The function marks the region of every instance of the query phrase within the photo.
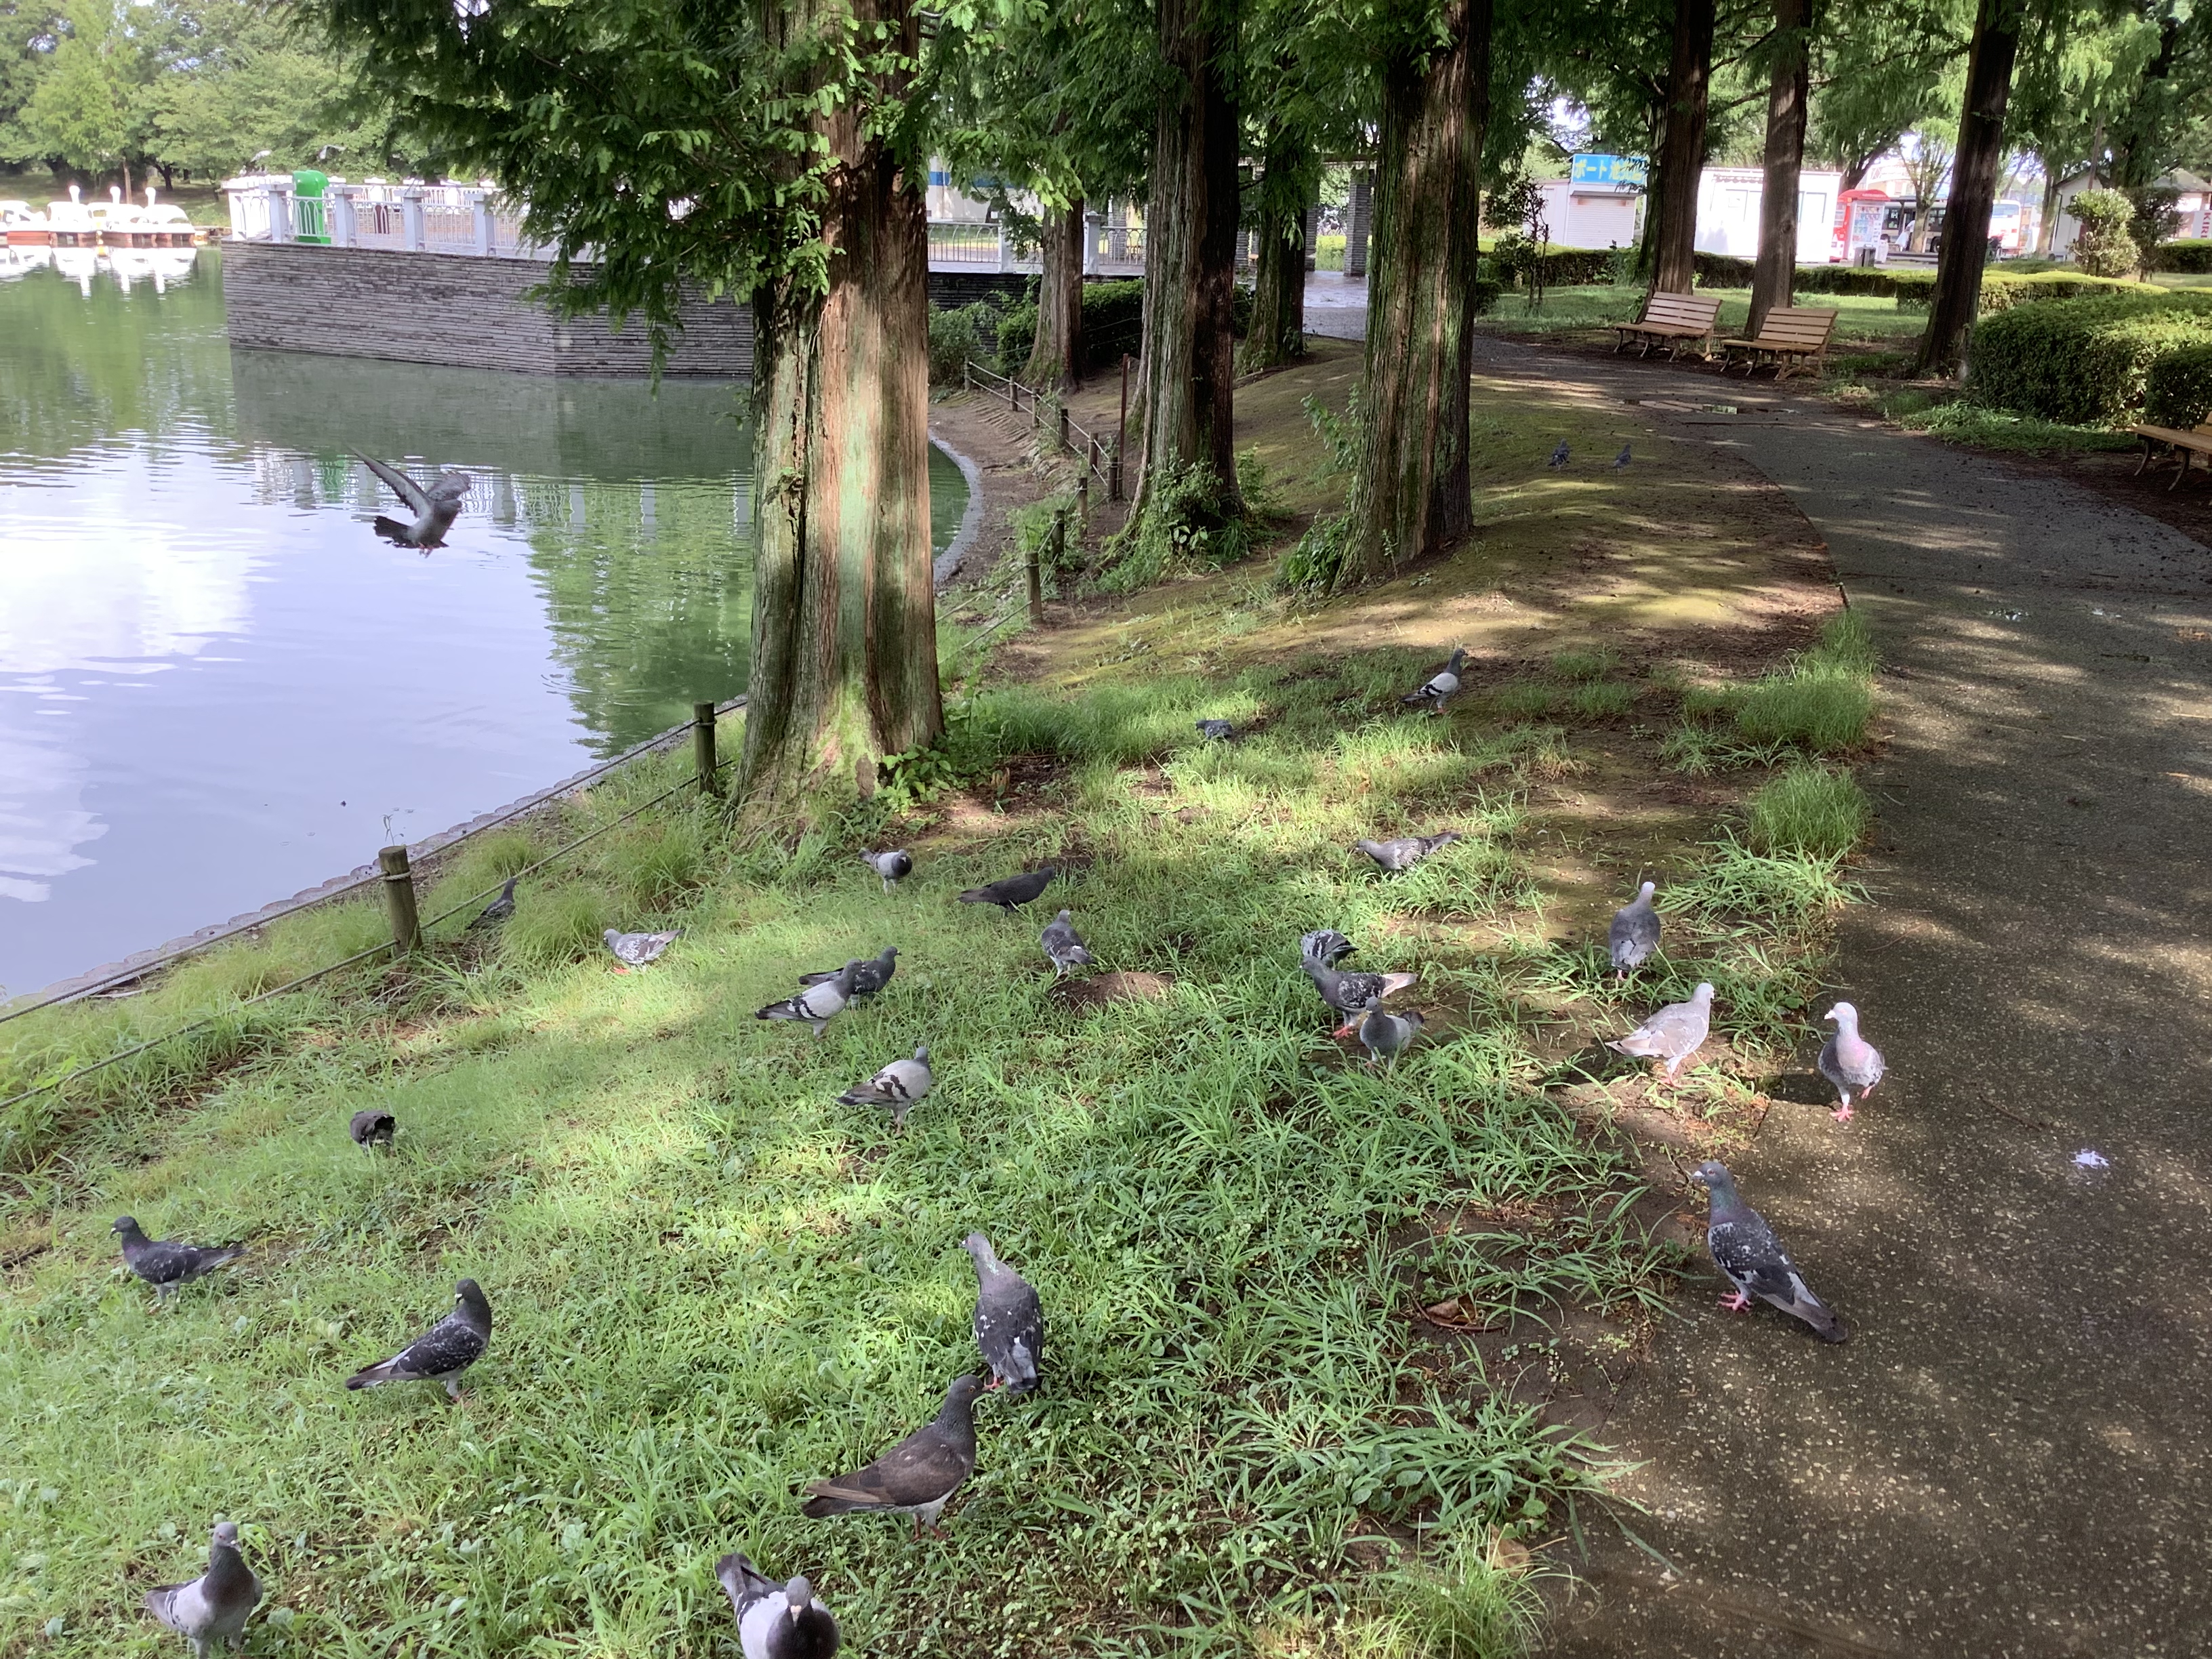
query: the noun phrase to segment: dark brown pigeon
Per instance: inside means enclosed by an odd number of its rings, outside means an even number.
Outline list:
[[[1016,907],[1029,903],[1039,896],[1057,874],[1056,866],[1048,866],[1000,880],[958,894],[959,902],[995,904],[1010,915]]]
[[[987,1382],[982,1375],[967,1374],[954,1379],[935,1418],[860,1469],[834,1480],[811,1481],[803,1512],[811,1519],[852,1514],[890,1514],[913,1516],[916,1538],[924,1524],[937,1533],[939,1519],[950,1498],[973,1472],[976,1456],[973,1406]]]

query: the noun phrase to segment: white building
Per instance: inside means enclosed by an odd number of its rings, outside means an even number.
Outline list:
[[[1694,246],[1698,251],[1751,259],[1758,253],[1765,172],[1759,167],[1706,167],[1700,176]],[[1821,264],[1830,261],[1838,196],[1841,186],[1841,173],[1806,169],[1800,173],[1796,264]]]
[[[1551,241],[1558,246],[1599,249],[1634,246],[1638,238],[1642,190],[1620,183],[1555,179],[1540,182]]]
[[[2181,218],[2174,236],[2183,239],[2212,238],[2212,184],[2192,173],[2178,169],[2160,178],[2156,183],[2179,191],[2176,210]],[[2057,192],[2057,219],[2051,252],[2063,255],[2070,252],[2080,231],[2080,223],[2069,210],[2074,198],[2087,190],[2104,187],[2093,172],[2084,169],[2063,179]]]

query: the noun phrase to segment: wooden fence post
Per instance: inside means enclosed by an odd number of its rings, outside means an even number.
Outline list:
[[[720,793],[717,756],[717,725],[716,705],[709,702],[694,704],[694,742],[695,764],[702,793],[711,796]]]
[[[1079,475],[1078,489],[1078,524],[1087,527],[1090,508],[1091,453],[1086,446],[1083,467]]]
[[[395,952],[402,957],[418,949],[422,941],[416,902],[407,848],[401,845],[384,848],[378,854],[378,863],[383,877],[386,904]]]
[[[1062,403],[1058,410],[1058,440],[1060,448],[1064,451],[1070,450],[1069,435],[1070,417],[1066,406]]]
[[[1025,574],[1029,617],[1032,623],[1041,623],[1043,618],[1043,605],[1039,554],[1033,543],[1025,559]],[[1061,542],[1061,520],[1055,514],[1051,535],[1056,562]]]

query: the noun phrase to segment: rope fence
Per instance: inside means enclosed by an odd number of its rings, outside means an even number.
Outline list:
[[[1108,501],[1120,501],[1122,494],[1122,433],[1118,429],[1110,445],[1103,437],[1089,432],[1072,419],[1066,406],[1056,397],[990,370],[969,360],[963,363],[963,387],[978,389],[1004,402],[1011,412],[1020,413],[1026,399],[1033,429],[1041,429],[1045,423],[1044,410],[1048,405],[1056,410],[1056,434],[1062,449],[1081,455],[1086,481],[1093,476],[1106,486]]]

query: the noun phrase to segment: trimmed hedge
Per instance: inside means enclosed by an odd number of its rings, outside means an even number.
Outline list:
[[[2147,374],[2143,408],[2143,418],[2148,423],[2188,429],[2212,416],[2212,343],[2171,350],[2153,363]]]
[[[2038,301],[2112,295],[2158,296],[2166,292],[2155,285],[2118,278],[2093,277],[2075,272],[2013,273],[1985,270],[1978,303],[1978,316],[1989,316],[2022,303]],[[1926,309],[1931,305],[1936,277],[1932,271],[1897,272],[1897,303],[1899,309]]]
[[[2212,239],[2178,239],[2160,245],[2155,254],[2156,269],[2166,271],[2187,274],[2212,274]]]
[[[2064,300],[2010,307],[1977,324],[1971,345],[1967,394],[1974,402],[2075,425],[2123,424],[2143,402],[2149,369],[2162,356],[2176,349],[2212,343],[2212,296],[2173,293],[2154,297],[2132,295]]]
[[[1122,280],[1084,283],[1082,292],[1085,351],[1079,373],[1086,376],[1116,362],[1124,350],[1133,354],[1140,349],[1143,287],[1141,277]],[[986,338],[995,350],[995,359],[978,353],[978,360],[1001,374],[1018,374],[1026,364],[1034,346],[1039,309],[1034,295],[1004,311]],[[1240,334],[1249,323],[1251,303],[1249,290],[1239,287],[1234,304],[1234,326]]]

